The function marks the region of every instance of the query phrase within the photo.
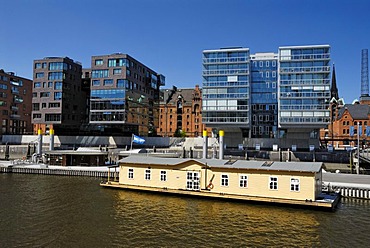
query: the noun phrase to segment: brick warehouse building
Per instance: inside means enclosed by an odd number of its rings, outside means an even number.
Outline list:
[[[3,70],[0,70],[0,111],[1,127],[0,134],[26,134],[32,132],[31,116],[32,88],[32,80],[17,76],[11,72],[8,73]]]
[[[161,91],[163,94],[161,98],[160,107],[159,127],[157,130],[157,135],[167,137],[182,136],[193,137],[202,136],[202,131],[206,128],[202,121],[202,91],[197,84],[194,89],[178,89],[175,87]],[[207,128],[208,133],[211,133],[211,129]]]
[[[333,112],[333,121],[328,125],[327,129],[323,130],[321,137],[322,142],[329,144],[336,148],[346,145],[357,146],[358,130],[359,128],[359,137],[361,145],[367,145],[370,140],[370,105],[365,104],[354,103],[356,104],[350,104],[340,105],[335,108],[331,108]]]

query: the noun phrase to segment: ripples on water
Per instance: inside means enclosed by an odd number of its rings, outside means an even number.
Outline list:
[[[7,247],[263,247],[267,246],[288,247],[331,247],[344,246],[366,247],[370,240],[367,234],[369,229],[370,203],[362,201],[344,201],[335,213],[278,206],[260,205],[243,202],[230,202],[218,200],[191,198],[100,188],[98,180],[90,178],[5,174],[0,174],[0,247]]]

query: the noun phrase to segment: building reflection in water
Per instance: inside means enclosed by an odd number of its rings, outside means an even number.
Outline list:
[[[316,216],[317,211],[280,206],[262,205],[245,202],[231,202],[216,200],[164,195],[130,191],[117,191],[116,216],[119,236],[125,235],[128,242],[164,246],[171,244],[177,246],[185,244],[193,246],[202,246],[207,244],[211,246],[253,246],[266,245],[289,246],[293,244],[299,246],[315,246],[320,245],[319,232],[320,223]]]

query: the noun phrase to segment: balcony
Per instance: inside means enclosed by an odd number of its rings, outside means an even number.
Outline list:
[[[247,57],[239,57],[235,58],[203,58],[203,64],[225,64],[234,63],[245,63],[249,61]]]
[[[316,67],[286,67],[280,68],[280,73],[292,74],[293,73],[330,73],[330,66],[320,66]]]
[[[327,53],[323,54],[310,54],[292,55],[284,55],[280,56],[280,61],[306,61],[323,60],[330,60],[330,53]]]
[[[224,70],[203,70],[203,76],[218,75],[247,75],[249,74],[249,70],[247,69],[228,69]]]

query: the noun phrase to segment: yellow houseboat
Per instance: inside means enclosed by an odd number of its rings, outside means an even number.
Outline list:
[[[340,194],[322,192],[322,162],[283,162],[261,161],[230,160],[162,158],[139,156],[130,156],[118,161],[119,173],[119,180],[112,180],[108,178],[107,182],[101,183],[101,186],[128,189],[209,197],[277,203],[311,206],[329,208],[334,208],[340,199]]]

